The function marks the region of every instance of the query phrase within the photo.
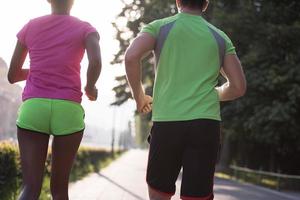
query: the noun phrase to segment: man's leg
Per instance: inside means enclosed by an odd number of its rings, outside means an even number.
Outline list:
[[[220,122],[212,120],[195,120],[190,122],[191,130],[187,136],[187,140],[186,147],[183,157],[183,172],[181,190],[181,197],[183,200],[187,200],[191,199],[196,200],[213,200],[213,194],[214,172],[220,144]]]
[[[150,148],[149,153],[147,172],[147,181],[149,190],[149,194],[150,200],[169,200],[174,195],[175,191],[175,185],[177,178],[182,166],[182,159],[184,139],[184,133],[186,129],[183,122],[154,122],[151,132]]]
[[[153,189],[149,186],[148,187],[148,191],[150,200],[171,200],[171,198],[173,195],[171,194],[163,193]]]
[[[39,199],[39,197],[41,190],[43,179],[44,170],[46,157],[47,157],[48,144],[49,140],[49,135],[39,133],[31,131],[18,128],[17,132],[18,136],[18,140],[20,153],[22,173],[23,179],[23,188],[20,195],[19,200],[35,200]]]
[[[65,136],[55,136],[53,140],[52,147],[52,163],[51,180],[50,184],[53,200],[68,200],[68,189],[69,177],[73,163],[81,141],[83,135],[83,131],[69,135]]]

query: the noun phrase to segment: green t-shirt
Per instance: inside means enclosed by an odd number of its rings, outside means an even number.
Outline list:
[[[206,119],[221,120],[220,113],[220,104],[218,94],[215,88],[218,82],[219,71],[223,61],[224,56],[228,54],[236,54],[235,49],[232,43],[225,33],[221,31],[209,23],[201,16],[184,13],[179,14],[166,18],[154,21],[143,28],[141,32],[148,33],[156,39],[155,55],[156,59],[156,75],[153,96],[153,112],[152,121],[183,121],[197,119]]]

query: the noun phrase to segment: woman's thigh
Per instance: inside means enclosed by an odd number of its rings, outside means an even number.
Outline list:
[[[70,172],[77,152],[83,135],[83,131],[79,132],[64,136],[57,136],[53,137],[52,148],[51,179],[51,188],[56,191],[59,190],[67,190]]]
[[[18,139],[20,154],[22,171],[24,184],[28,184],[37,186],[42,184],[43,174],[44,172],[45,162],[47,155],[48,145],[49,139],[49,135],[36,132],[19,128],[18,129]]]

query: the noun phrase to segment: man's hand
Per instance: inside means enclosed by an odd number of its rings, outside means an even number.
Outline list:
[[[147,114],[151,112],[152,110],[152,104],[153,100],[151,96],[145,95],[144,94],[142,95],[136,99],[137,109],[138,112],[143,114]]]
[[[89,100],[92,101],[96,101],[98,96],[98,91],[96,87],[95,86],[93,87],[87,87],[86,85],[85,89],[85,93]]]

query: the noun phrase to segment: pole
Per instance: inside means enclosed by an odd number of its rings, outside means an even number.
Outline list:
[[[116,113],[116,109],[114,105],[113,112],[113,117],[112,132],[111,147],[111,156],[114,157],[115,155],[114,149],[115,137],[115,127]]]

